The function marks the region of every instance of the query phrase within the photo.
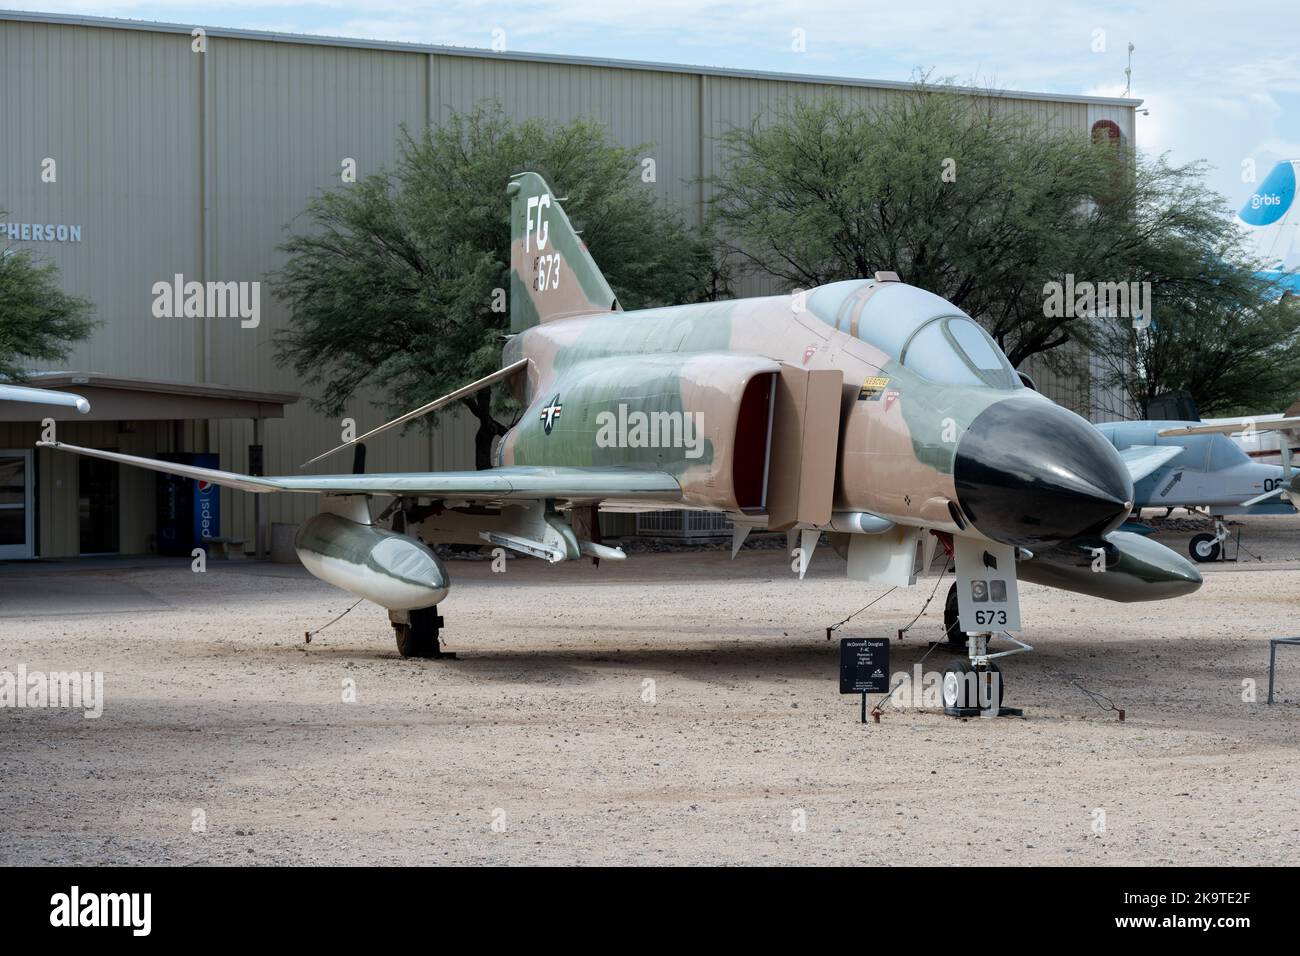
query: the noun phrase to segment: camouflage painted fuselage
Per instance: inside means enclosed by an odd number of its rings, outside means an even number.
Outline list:
[[[836,369],[844,374],[839,419],[824,424],[839,431],[840,452],[834,503],[837,511],[868,511],[896,521],[957,530],[946,504],[956,500],[953,471],[957,442],[966,428],[989,404],[1012,395],[1047,400],[1023,389],[998,390],[987,386],[935,385],[906,367],[881,348],[827,324],[791,294],[763,298],[566,318],[529,328],[509,342],[505,360],[532,359],[526,395],[530,407],[500,447],[502,464],[573,464],[662,468],[680,477],[686,504],[737,512],[732,473],[736,416],[742,393],[753,375],[767,373],[783,363],[806,369]],[[698,459],[687,458],[685,448],[606,446],[597,443],[599,413],[618,413],[619,405],[645,412],[698,413],[704,429],[704,452]],[[558,400],[563,409],[547,433],[543,409]],[[962,314],[949,305],[946,314]]]
[[[724,511],[743,523],[779,527],[830,528],[878,532],[892,523],[1044,550],[1106,534],[1117,527],[1133,502],[1132,480],[1117,451],[1087,422],[1026,387],[999,347],[980,326],[951,303],[886,273],[777,296],[624,312],[545,182],[532,172],[512,180],[512,336],[504,351],[505,364],[527,359],[527,375],[514,387],[528,409],[498,447],[498,466],[588,466],[664,472],[678,481],[683,506]],[[825,491],[811,520],[768,507],[769,471],[782,487],[816,485]],[[658,441],[682,421],[699,431],[679,430],[696,441]],[[829,452],[829,464],[788,476],[812,457]],[[638,417],[649,425],[651,440],[623,425]]]

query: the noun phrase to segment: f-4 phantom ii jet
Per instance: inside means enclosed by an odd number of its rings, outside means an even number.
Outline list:
[[[733,553],[751,529],[786,530],[798,536],[800,578],[822,533],[845,562],[848,578],[869,585],[910,585],[941,546],[955,556],[958,623],[968,654],[944,679],[945,705],[969,707],[978,675],[995,671],[987,640],[1019,628],[1018,578],[1122,602],[1168,598],[1193,592],[1202,580],[1190,562],[1158,543],[1116,530],[1132,509],[1134,479],[1151,467],[1141,454],[1127,460],[1086,421],[1025,386],[999,347],[977,323],[948,301],[884,273],[783,295],[625,312],[547,183],[530,171],[511,180],[511,332],[499,371],[355,439],[357,443],[495,382],[506,382],[527,410],[499,444],[495,466],[486,471],[257,477],[53,443],[49,446],[255,492],[321,495],[321,513],[300,526],[296,551],[312,574],[388,609],[403,656],[436,656],[449,578],[431,544],[485,543],[549,561],[625,558],[622,550],[600,543],[596,511],[686,508],[727,513],[737,529]],[[376,520],[367,501],[374,494],[394,497]]]

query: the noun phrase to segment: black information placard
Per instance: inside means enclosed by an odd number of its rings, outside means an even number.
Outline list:
[[[840,693],[883,693],[889,691],[889,640],[880,638],[842,638],[840,642]]]

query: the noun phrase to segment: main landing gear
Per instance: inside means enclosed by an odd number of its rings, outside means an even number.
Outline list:
[[[390,611],[389,615],[395,634],[399,654],[404,658],[455,659],[456,653],[441,651],[440,631],[445,622],[436,606],[408,611]]]

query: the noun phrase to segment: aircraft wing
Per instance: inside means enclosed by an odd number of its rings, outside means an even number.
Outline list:
[[[457,400],[488,386],[507,379],[526,368],[530,362],[526,359],[521,359],[476,381],[438,398],[393,420],[375,428],[360,436],[343,443],[305,462],[301,467],[305,468],[345,448],[359,444],[392,428],[450,404]]]
[[[1250,430],[1254,432],[1300,430],[1300,417],[1283,417],[1285,418],[1267,419],[1244,418],[1234,421],[1220,423],[1183,426],[1161,430],[1157,433],[1159,437],[1176,437],[1186,435],[1215,434],[1234,434]]]
[[[1119,452],[1130,473],[1131,480],[1135,483],[1148,476],[1184,451],[1182,446],[1167,446],[1133,445]]]
[[[82,396],[72,393],[48,389],[0,384],[0,401],[9,401],[71,407],[84,414],[90,411],[89,402]]]
[[[325,494],[368,494],[409,495],[489,501],[549,498],[590,500],[609,499],[678,502],[682,498],[678,480],[666,472],[610,467],[511,466],[480,471],[355,474],[307,476],[260,477],[54,442],[38,442],[37,446],[89,456],[256,493],[287,492]]]

